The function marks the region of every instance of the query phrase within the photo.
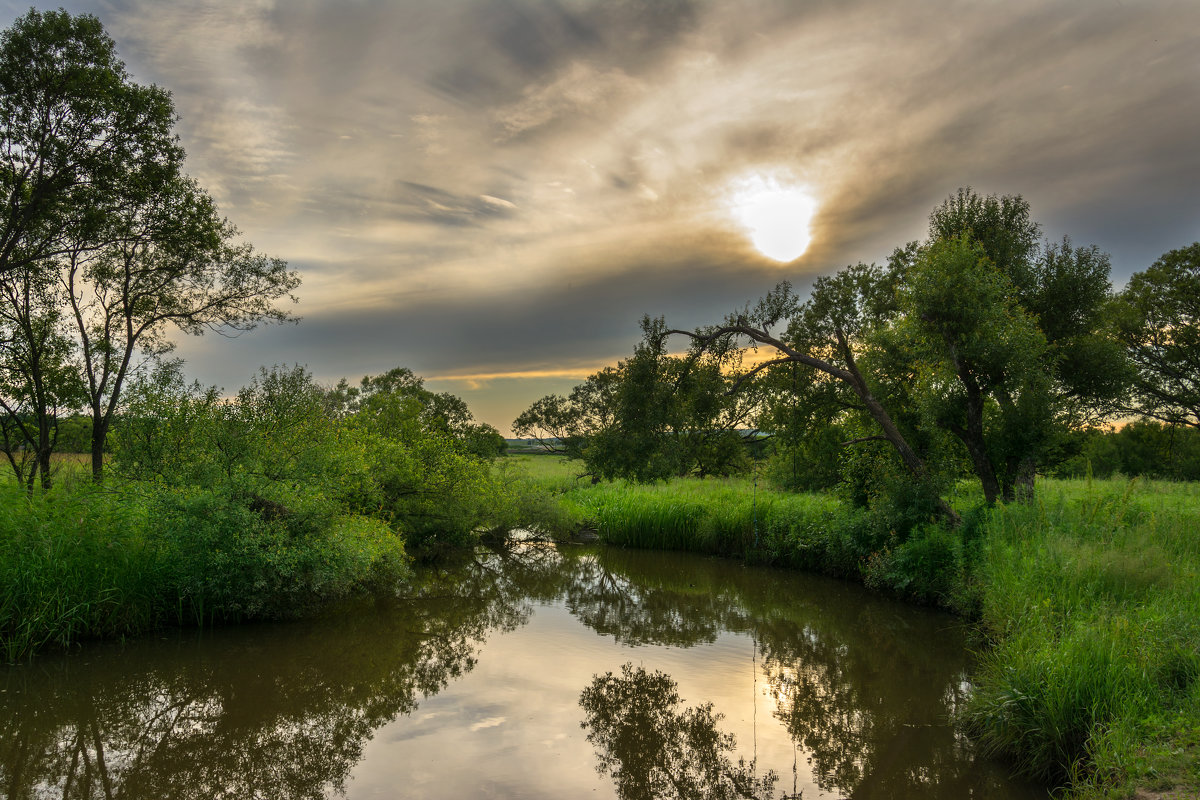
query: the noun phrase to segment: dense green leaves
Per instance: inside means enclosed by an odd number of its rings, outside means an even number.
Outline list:
[[[726,475],[746,465],[748,444],[754,441],[753,420],[758,398],[751,385],[734,394],[732,377],[723,369],[721,359],[711,355],[679,357],[666,352],[662,320],[643,320],[644,337],[632,357],[592,375],[566,398],[553,395],[539,399],[513,422],[515,435],[537,440],[544,448],[581,461],[587,473],[597,479],[629,478],[640,481],[653,481],[679,475]]]
[[[143,87],[131,82],[112,42],[95,16],[31,10],[0,35],[0,189],[8,206],[0,219],[0,278],[16,268],[65,253],[81,241],[97,245],[110,239],[106,230],[112,215],[128,206],[130,199],[169,180],[177,173],[183,154],[172,131],[175,116],[169,93],[155,86]]]
[[[1200,426],[1200,246],[1200,242],[1165,254],[1144,272],[1134,274],[1114,305],[1114,314],[1119,335],[1136,370],[1130,409],[1166,422]]]
[[[476,452],[477,440],[470,425],[455,433],[422,402],[421,380],[405,369],[363,380],[369,391],[356,393],[352,412],[344,402],[345,384],[329,391],[315,383],[309,373],[301,367],[265,369],[233,398],[222,398],[217,390],[185,385],[177,366],[166,365],[132,385],[128,406],[115,435],[114,466],[123,477],[180,490],[196,488],[218,492],[267,520],[302,526],[313,517],[367,516],[388,524],[413,547],[471,542],[480,530],[503,525],[503,488],[491,469],[489,457]]]

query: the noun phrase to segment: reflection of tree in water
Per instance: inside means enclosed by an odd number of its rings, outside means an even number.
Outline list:
[[[776,716],[807,755],[821,788],[856,796],[984,797],[999,793],[1000,777],[974,762],[945,720],[962,696],[966,654],[945,620],[865,596],[855,588],[789,573],[747,569],[733,562],[669,554],[525,545],[501,549],[423,571],[402,594],[319,623],[232,628],[203,644],[139,642],[124,649],[97,647],[73,658],[45,659],[0,674],[0,798],[317,798],[341,790],[373,732],[474,667],[479,646],[492,630],[512,630],[528,620],[532,603],[562,600],[582,623],[625,644],[693,645],[713,641],[724,631],[755,635],[761,663],[757,675],[776,699]],[[739,774],[710,708],[679,711],[673,689],[645,677],[645,714],[657,721],[656,754],[717,767],[687,779],[738,788],[716,778]],[[593,728],[595,746],[631,775],[653,775],[632,744],[616,735],[633,723],[615,705]],[[595,689],[597,710],[606,695]]]
[[[900,606],[841,583],[768,570],[748,570],[728,561],[690,559],[681,567],[682,556],[606,550],[583,562],[584,585],[568,589],[569,604],[583,623],[627,643],[687,645],[714,640],[721,631],[752,632],[760,659],[759,673],[776,705],[775,715],[808,758],[817,784],[825,791],[861,797],[966,797],[1011,796],[1015,788],[997,767],[977,761],[970,745],[949,722],[966,694],[967,652],[949,617]]]
[[[729,586],[719,586],[705,580],[701,574],[663,569],[671,560],[661,563],[654,553],[606,550],[580,557],[572,565],[574,577],[567,587],[566,606],[580,621],[600,634],[629,645],[651,644],[684,647],[713,642],[722,630],[738,630],[748,625],[746,614]]]
[[[939,631],[923,626],[911,631],[899,614],[878,604],[864,604],[840,623],[838,611],[830,611],[822,625],[769,624],[758,631],[762,672],[776,704],[775,715],[807,755],[816,781],[822,789],[853,795],[857,800],[879,797],[1011,797],[1014,788],[997,767],[976,761],[970,744],[951,724],[952,716],[967,694],[966,659],[961,642],[948,631]]]
[[[755,773],[755,764],[740,758],[736,764],[730,758],[736,745],[733,735],[721,732],[717,726],[723,716],[713,713],[711,703],[682,709],[676,683],[662,672],[650,673],[627,662],[619,678],[611,673],[595,677],[591,685],[582,692],[580,703],[586,713],[582,726],[589,731],[587,738],[597,748],[598,772],[612,776],[621,800],[734,800],[738,798],[765,800],[771,796],[778,776],[772,771],[759,778]]]
[[[31,666],[6,672],[6,691],[0,694],[0,795],[9,798],[323,798],[327,792],[341,792],[371,733],[474,667],[478,647],[492,630],[511,630],[529,619],[528,596],[560,594],[562,576],[557,557],[533,550],[522,553],[500,552],[421,574],[403,595],[319,624],[249,627],[227,630],[203,647],[137,643],[123,650],[101,647],[89,652],[87,665],[76,665],[78,658],[44,659]]]

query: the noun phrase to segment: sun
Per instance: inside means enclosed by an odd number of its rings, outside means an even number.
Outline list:
[[[811,224],[817,209],[817,201],[806,186],[781,180],[771,175],[755,173],[737,179],[730,184],[729,203],[732,216],[746,231],[754,247],[767,257],[780,262],[791,262],[804,254],[811,243]]]

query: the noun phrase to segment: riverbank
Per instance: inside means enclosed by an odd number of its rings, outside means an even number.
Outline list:
[[[974,621],[984,662],[962,721],[984,747],[1007,758],[1020,772],[1065,788],[1074,798],[1129,797],[1139,790],[1167,797],[1195,797],[1200,791],[1200,507],[1194,484],[1116,480],[1041,481],[1034,502],[968,513],[967,523],[956,532],[934,525],[919,526],[903,541],[882,519],[826,495],[792,495],[774,491],[751,479],[677,481],[666,485],[578,484],[549,460],[529,459],[531,474],[544,486],[558,490],[566,512],[577,524],[594,526],[604,542],[620,546],[689,550],[790,566],[856,580],[907,600],[944,606]],[[977,506],[979,499],[967,493],[953,500],[964,513]]]

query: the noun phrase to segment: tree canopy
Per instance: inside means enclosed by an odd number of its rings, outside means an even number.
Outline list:
[[[1168,423],[1200,427],[1200,241],[1185,247],[1167,252],[1145,271],[1134,274],[1115,302],[1113,310],[1118,335],[1127,349],[1135,373],[1127,410]]]
[[[172,350],[171,329],[197,335],[211,329],[234,335],[264,322],[289,320],[292,315],[274,304],[297,287],[300,278],[283,261],[257,253],[219,213],[211,197],[181,171],[184,154],[173,131],[176,115],[168,91],[132,82],[110,39],[94,16],[31,10],[0,36],[0,188],[8,205],[0,220],[0,375],[6,452],[19,477],[31,484],[14,454],[33,454],[44,485],[49,485],[49,459],[56,440],[58,415],[86,408],[92,419],[92,469],[97,481],[102,477],[105,441],[137,354],[160,357]]]

